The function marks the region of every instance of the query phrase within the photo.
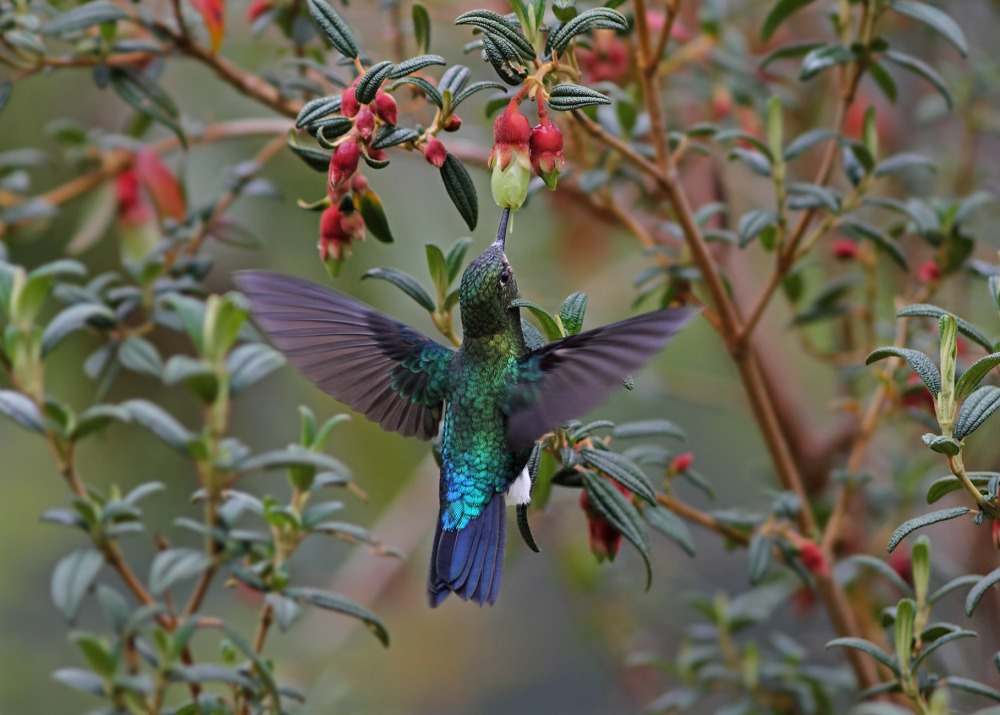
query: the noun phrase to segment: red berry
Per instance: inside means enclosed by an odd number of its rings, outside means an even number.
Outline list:
[[[392,96],[379,89],[372,106],[375,115],[385,123],[395,126],[398,118],[398,110],[396,101]]]
[[[448,153],[442,142],[432,137],[428,141],[424,149],[424,156],[428,163],[438,168],[442,167],[446,159]]]
[[[360,110],[361,106],[356,98],[354,85],[344,89],[341,95],[341,104],[340,111],[343,116],[348,118],[352,118],[356,116]]]

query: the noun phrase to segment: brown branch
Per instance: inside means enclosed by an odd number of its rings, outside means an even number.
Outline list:
[[[681,517],[719,534],[733,542],[745,547],[749,544],[750,538],[747,534],[723,524],[707,513],[669,496],[657,493],[657,499],[658,503]]]

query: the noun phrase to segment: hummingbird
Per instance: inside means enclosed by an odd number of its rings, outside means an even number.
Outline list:
[[[439,511],[432,548],[428,584],[429,605],[436,607],[451,593],[479,604],[494,604],[499,594],[504,553],[507,503],[526,508],[533,483],[527,465],[535,442],[567,421],[599,406],[624,379],[658,352],[698,311],[687,308],[665,308],[569,336],[529,351],[523,334],[519,308],[511,303],[519,297],[517,283],[504,249],[510,210],[504,210],[495,242],[469,264],[459,285],[462,344],[457,350],[446,346],[348,296],[304,280],[265,271],[240,271],[234,279],[250,303],[252,318],[292,365],[322,390],[387,430],[429,441],[440,433]]]

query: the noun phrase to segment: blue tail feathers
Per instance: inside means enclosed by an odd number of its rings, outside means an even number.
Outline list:
[[[505,526],[506,520],[505,501],[503,493],[496,493],[482,513],[461,530],[444,530],[439,515],[432,549],[428,589],[430,605],[436,608],[452,591],[464,600],[471,600],[481,605],[485,603],[494,604],[499,594],[505,544]]]

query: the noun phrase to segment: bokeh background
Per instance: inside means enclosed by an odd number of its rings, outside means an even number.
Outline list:
[[[428,444],[389,435],[357,416],[337,430],[330,450],[349,465],[371,499],[366,503],[348,499],[347,517],[372,528],[378,538],[406,553],[401,562],[335,541],[314,540],[298,554],[294,573],[306,582],[344,592],[381,614],[393,641],[387,650],[349,619],[315,611],[288,634],[274,632],[266,647],[282,664],[283,675],[311,696],[304,713],[571,713],[585,715],[636,711],[662,690],[664,674],[629,665],[630,653],[675,654],[680,632],[694,616],[682,606],[687,593],[742,592],[746,585],[744,557],[727,551],[716,536],[695,530],[697,560],[654,533],[654,582],[646,593],[641,562],[627,544],[614,564],[598,566],[587,548],[586,523],[575,491],[557,490],[549,509],[532,517],[542,554],[532,554],[510,528],[503,592],[496,607],[481,609],[453,598],[434,611],[426,606],[424,585],[436,506],[437,476]],[[65,505],[68,496],[43,443],[4,421],[0,427],[0,687],[0,713],[75,713],[87,709],[80,696],[50,681],[51,670],[76,663],[48,594],[48,580],[56,560],[79,543],[76,534],[38,521],[45,508]],[[764,489],[777,487],[736,379],[714,335],[701,323],[689,329],[636,378],[636,391],[618,394],[594,415],[618,421],[663,416],[685,427],[688,443],[670,446],[694,453],[697,467],[719,491],[717,506],[750,508],[770,503]],[[587,216],[573,216],[573,204],[539,195],[516,216],[508,250],[523,296],[554,309],[574,290],[590,293],[587,327],[615,320],[634,312],[632,279],[648,263],[631,237]],[[423,311],[388,284],[358,279],[371,266],[399,267],[424,279],[424,243],[446,246],[467,232],[433,170],[418,156],[395,160],[391,172],[366,172],[386,205],[398,242],[360,244],[335,286],[432,335],[433,328]],[[271,163],[263,174],[281,190],[281,200],[246,199],[236,203],[231,216],[252,225],[267,243],[251,253],[215,245],[211,289],[225,291],[236,268],[264,267],[325,282],[325,272],[316,257],[317,215],[297,208],[294,201],[322,196],[323,179],[287,153]],[[196,483],[188,465],[140,427],[118,425],[87,445],[79,461],[86,479],[102,485],[163,481],[169,489],[145,502],[150,526],[185,543],[170,523],[174,515],[200,513],[188,498]],[[95,92],[86,69],[41,76],[18,86],[16,99],[0,117],[0,151],[30,147],[53,148],[44,126],[65,115],[112,132],[122,130],[129,112],[110,91]],[[918,180],[947,195],[969,183],[961,151],[968,127],[959,119],[938,120],[930,90],[906,80],[900,108],[889,107],[865,87],[886,119],[886,141],[898,150],[924,151],[943,162],[935,184],[925,176]],[[298,435],[297,405],[308,404],[321,418],[344,410],[292,371],[284,368],[239,398],[232,431],[257,449],[284,446]],[[953,61],[946,72],[968,91],[986,86],[977,109],[993,113],[998,2],[947,3],[973,40],[974,53],[966,66]],[[204,69],[180,60],[169,64],[162,81],[189,116],[205,121],[267,114],[220,83]],[[183,177],[191,199],[218,194],[227,167],[250,156],[264,141],[247,139],[200,147],[169,162]],[[805,407],[803,421],[820,433],[834,423],[826,404],[833,396],[827,369],[790,353],[782,374]],[[279,59],[275,37],[252,38],[242,20],[244,3],[232,3],[224,53],[249,69],[265,68]],[[86,405],[94,388],[78,367],[93,341],[78,334],[53,359],[50,390]],[[59,256],[74,229],[78,207],[72,205],[44,230],[10,248],[15,261],[31,266]],[[185,395],[131,374],[111,392],[110,401],[142,394],[194,425],[196,407]],[[468,3],[434,2],[435,51],[459,62],[465,35],[446,26]],[[828,625],[785,605],[777,620],[820,652]],[[491,242],[498,212],[490,203],[487,173],[474,169],[482,213],[470,256]],[[995,179],[994,117],[974,147],[976,183],[989,188]],[[347,15],[371,45],[379,43],[382,21],[376,2],[352,3]],[[204,612],[220,608],[249,631],[260,603],[248,592],[237,599],[209,599]],[[766,2],[733,3],[733,40],[749,41]],[[488,149],[489,125],[476,102],[463,112],[462,140]],[[82,257],[93,273],[117,269],[118,249],[111,234]],[[739,168],[725,174],[738,205],[757,201]],[[33,174],[38,189],[56,185],[68,171],[59,162]],[[253,491],[285,493],[278,473],[253,479]],[[765,327],[780,350],[784,317],[780,311]],[[794,109],[805,123],[826,106],[804,102]],[[709,507],[703,494],[680,487],[682,498]],[[148,557],[148,539],[129,544],[142,559]],[[741,277],[752,288],[765,276],[764,269]],[[695,170],[689,178],[695,196],[706,175]],[[486,69],[474,56],[466,60],[484,80]],[[97,615],[85,609],[79,624],[97,623]],[[913,36],[902,40],[919,46],[924,37],[911,25]],[[709,70],[704,82],[725,82]],[[952,297],[964,303],[961,286]]]

